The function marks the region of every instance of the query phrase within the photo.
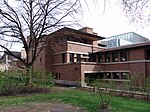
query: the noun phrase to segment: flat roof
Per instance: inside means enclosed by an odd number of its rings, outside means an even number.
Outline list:
[[[109,48],[105,48],[97,52],[94,53],[97,53],[102,52],[113,51],[125,49],[131,49],[135,48],[142,47],[150,46],[150,41],[147,42],[139,43],[127,45],[118,47]]]
[[[66,27],[62,28],[50,34],[48,35],[50,35],[54,34],[58,32],[63,32],[64,34],[68,34],[64,32],[67,31],[65,32],[69,32],[68,35],[72,33],[74,33],[71,35],[75,34],[84,38],[88,38],[87,39],[95,41],[105,39],[105,37],[103,37],[96,35],[88,33],[78,30],[76,30],[71,28]]]

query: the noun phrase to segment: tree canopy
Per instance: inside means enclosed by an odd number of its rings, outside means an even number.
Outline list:
[[[40,51],[41,50],[37,50],[37,47],[39,44],[43,35],[48,34],[60,28],[65,26],[76,25],[78,24],[78,20],[79,14],[82,14],[82,7],[80,1],[81,0],[14,0],[13,3],[9,1],[5,0],[1,0],[0,3],[0,47],[2,47],[8,54],[13,56],[22,62],[25,66],[26,67],[30,67],[33,63],[35,59],[38,55]],[[22,44],[24,49],[25,49],[26,55],[26,60],[21,58],[12,53],[8,46],[11,46],[15,44]],[[29,61],[29,51],[34,47],[32,58],[31,56]],[[30,39],[27,40],[28,36]]]
[[[130,18],[131,22],[135,22],[141,24],[139,25],[143,25],[144,24],[145,26],[150,25],[150,0],[119,0],[122,5],[121,6],[123,7],[123,11],[126,15],[126,16]]]

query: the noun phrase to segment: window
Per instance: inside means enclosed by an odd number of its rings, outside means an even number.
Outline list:
[[[120,54],[120,61],[123,61],[121,62],[126,61],[127,61],[127,51],[121,51]]]
[[[129,79],[129,73],[125,72],[121,73],[121,79]]]
[[[54,79],[55,79],[59,80],[60,78],[60,73],[53,73]]]
[[[106,73],[105,78],[107,79],[111,79],[111,73]]]
[[[103,56],[104,55],[100,54],[98,56],[98,62],[103,63]]]
[[[92,62],[96,62],[96,55],[94,54],[89,54],[89,61]]]
[[[74,62],[74,54],[72,53],[69,54],[70,58],[70,62]]]
[[[112,62],[118,62],[118,52],[113,52],[112,55]]]
[[[42,62],[42,58],[40,58],[40,62]]]
[[[84,54],[82,54],[81,57],[81,62],[86,62],[89,57],[88,55]]]
[[[110,62],[110,54],[108,53],[106,54],[105,55],[105,60],[106,64],[108,62]]]
[[[146,60],[150,60],[150,49],[146,51]]]
[[[65,63],[65,53],[63,53],[62,56],[62,63]]]
[[[113,75],[113,79],[119,79],[119,73],[112,73]]]
[[[81,54],[77,54],[77,62],[81,62]]]

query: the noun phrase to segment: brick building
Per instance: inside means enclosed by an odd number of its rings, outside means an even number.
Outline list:
[[[98,36],[95,32],[94,33],[92,28],[85,27],[85,28],[78,30],[76,30],[68,28],[63,28],[57,31],[45,36],[45,38],[47,42],[45,46],[34,63],[32,67],[36,70],[46,71],[51,72],[56,75],[57,83],[60,83],[72,85],[81,82],[82,87],[86,85],[86,77],[97,78],[104,80],[110,80],[119,83],[127,81],[127,82],[131,82],[136,83],[136,78],[137,79],[141,78],[143,82],[146,77],[150,76],[150,42],[141,43],[139,44],[135,44],[124,46],[113,48],[106,48],[102,47],[100,43],[98,43],[98,40],[101,40],[105,38],[100,36]]]

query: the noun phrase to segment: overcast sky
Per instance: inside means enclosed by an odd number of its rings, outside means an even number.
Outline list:
[[[129,18],[126,17],[123,12],[119,3],[117,3],[117,0],[108,0],[111,2],[107,2],[107,3],[105,7],[105,11],[103,15],[104,7],[103,3],[104,4],[102,1],[104,0],[97,0],[98,4],[99,5],[94,5],[92,2],[88,1],[88,4],[90,11],[86,10],[86,8],[84,8],[84,12],[82,22],[81,21],[82,26],[85,26],[90,27],[94,29],[94,31],[98,33],[98,35],[102,36],[107,37],[115,35],[122,34],[120,33],[132,32],[132,31],[137,33],[145,37],[150,39],[150,26],[148,27],[142,28],[142,26],[132,23],[129,22]],[[145,24],[144,26],[146,26]]]
[[[80,24],[84,27],[89,27],[93,28],[94,32],[98,33],[99,36],[107,37],[116,35],[128,32],[132,32],[132,31],[141,35],[149,39],[150,39],[150,25],[149,27],[141,28],[141,26],[139,25],[135,25],[132,23],[130,23],[128,18],[126,17],[125,16],[121,10],[120,4],[117,3],[118,0],[108,0],[111,2],[107,2],[106,6],[105,7],[105,12],[104,9],[104,5],[103,0],[97,0],[98,4],[95,4],[91,1],[93,0],[87,0],[88,4],[89,10],[87,10],[87,6],[86,5],[83,5],[83,17],[81,18],[81,22]],[[18,51],[18,48],[14,46],[12,49]],[[85,4],[85,2],[83,3]],[[104,14],[103,12],[104,10]],[[150,12],[149,10],[148,12]],[[77,29],[79,29],[78,27]]]

